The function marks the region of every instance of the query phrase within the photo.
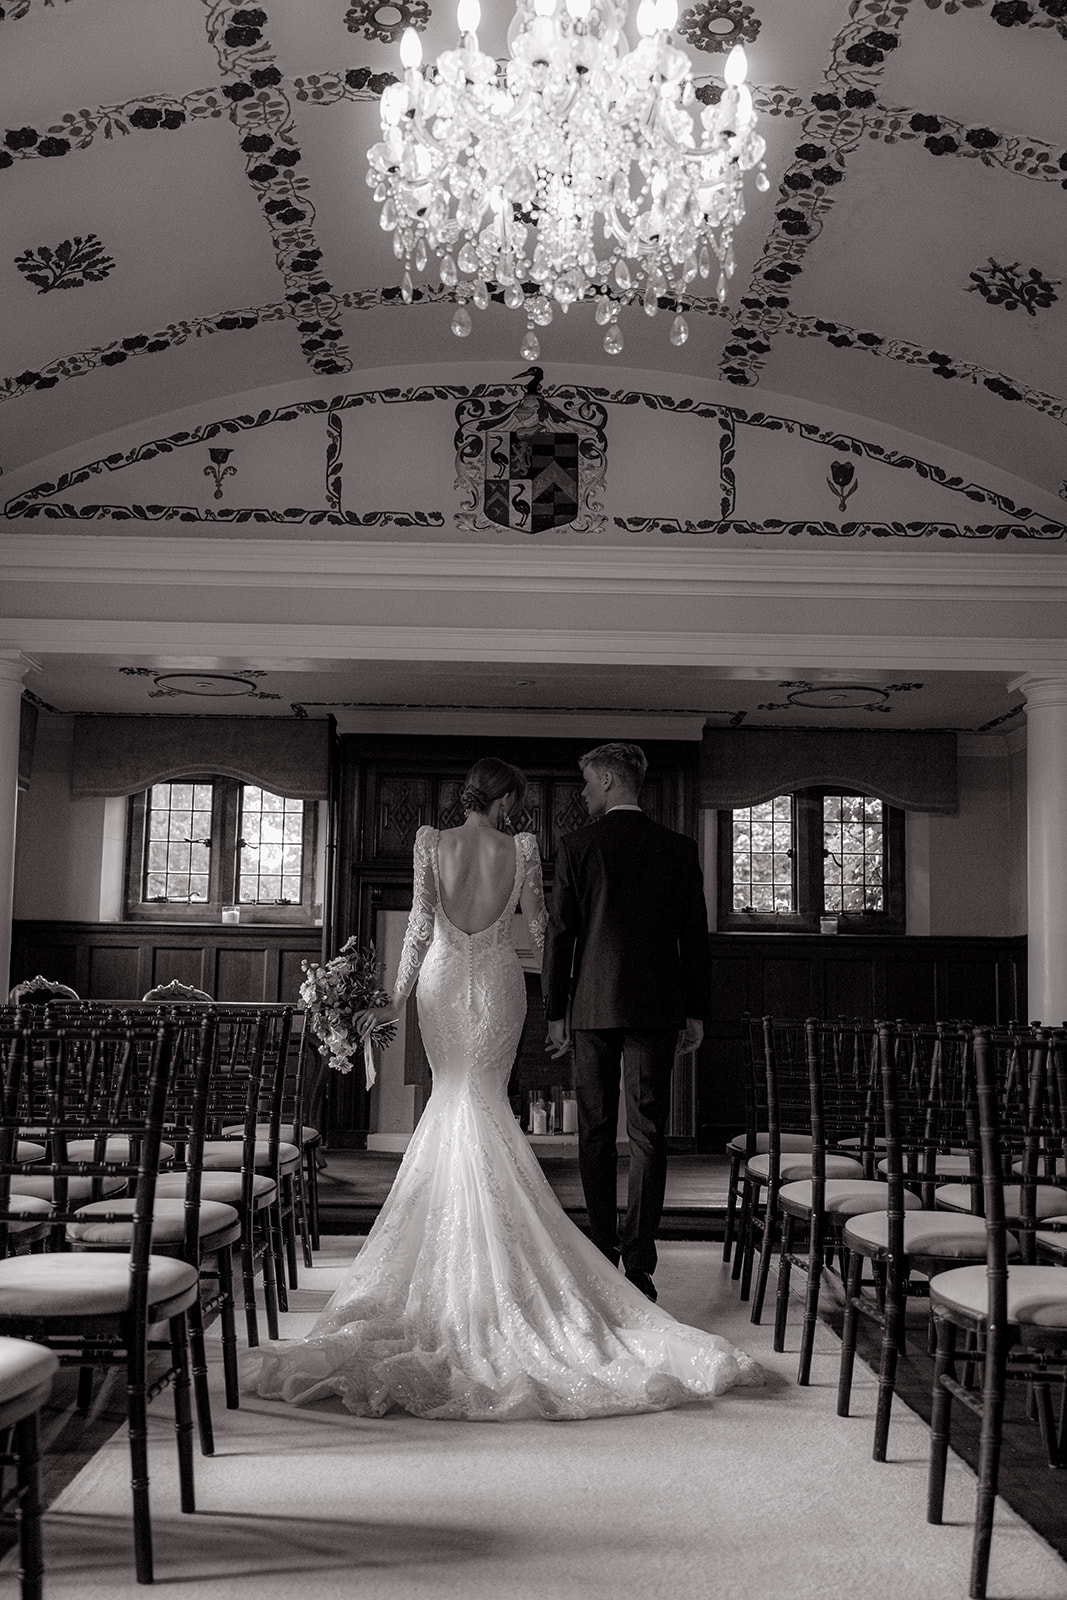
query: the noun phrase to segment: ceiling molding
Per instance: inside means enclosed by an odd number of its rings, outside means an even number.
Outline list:
[[[512,548],[472,543],[310,542],[15,534],[0,542],[6,584],[206,585],[246,588],[335,589],[347,579],[358,589],[555,593],[733,595],[738,597],[899,599],[930,598],[961,602],[1009,591],[1014,602],[1061,605],[1067,598],[1067,556],[1040,552],[950,552],[765,551],[652,549],[602,545],[580,551],[553,545]]]
[[[957,639],[935,636],[690,632],[644,632],[589,628],[574,630],[463,627],[445,628],[302,623],[259,623],[25,618],[0,621],[0,650],[23,649],[41,654],[127,654],[134,657],[232,665],[243,660],[280,666],[294,661],[359,660],[547,662],[735,668],[738,674],[762,678],[797,673],[813,663],[824,671],[927,670],[978,672],[1067,672],[1067,640],[980,636]]]

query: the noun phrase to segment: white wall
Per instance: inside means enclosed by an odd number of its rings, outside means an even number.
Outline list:
[[[923,818],[909,824],[908,846],[915,834],[916,858],[909,863],[909,895],[926,896],[929,925],[924,931],[908,920],[909,932],[927,931],[932,935],[1004,936],[1025,930],[1025,909],[1021,928],[1017,927],[1018,897],[1013,870],[1014,832],[1019,820],[1013,813],[1010,754],[1005,737],[990,735],[960,735],[958,751],[960,809],[956,815]],[[919,856],[922,823],[927,824],[926,884],[921,883]],[[1025,851],[1025,807],[1022,818]]]
[[[102,798],[74,799],[70,791],[74,718],[45,714],[39,716],[30,788],[20,799],[16,851],[14,918],[100,921],[108,801]]]

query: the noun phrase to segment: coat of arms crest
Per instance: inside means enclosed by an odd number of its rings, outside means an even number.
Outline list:
[[[566,526],[577,532],[601,531],[605,523],[602,500],[606,463],[605,408],[570,389],[555,390],[551,398],[542,392],[543,370],[536,367],[518,375],[515,381],[525,380],[525,390],[516,401],[501,395],[482,395],[462,400],[456,410],[457,487],[465,495],[455,522],[459,529],[482,531],[498,526],[529,534]]]

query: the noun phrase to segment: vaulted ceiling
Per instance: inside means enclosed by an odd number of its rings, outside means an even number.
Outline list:
[[[365,181],[366,151],[378,136],[378,95],[399,69],[397,38],[407,23],[422,31],[427,56],[455,42],[451,0],[268,0],[250,7],[219,0],[0,0],[0,473],[9,475],[148,419],[241,393],[349,383],[363,370],[520,359],[523,320],[494,299],[461,346],[451,332],[447,293],[426,274],[409,306],[400,302],[398,265]],[[723,382],[757,404],[760,391],[832,407],[902,429],[1011,473],[1046,503],[1067,497],[1064,421],[1067,398],[1067,0],[693,0],[677,30],[690,52],[698,87],[713,97],[728,47],[743,41],[767,152],[768,193],[751,189],[726,304],[704,283],[689,307],[690,340],[680,349],[668,342],[669,313],[623,312],[624,354],[606,357],[590,306],[579,305],[541,332],[542,363],[575,362],[615,383],[623,367]],[[482,46],[502,56],[510,4],[485,0]]]

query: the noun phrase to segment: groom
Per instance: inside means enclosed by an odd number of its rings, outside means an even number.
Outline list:
[[[695,842],[646,818],[637,800],[648,764],[639,746],[622,742],[602,744],[579,759],[591,824],[560,839],[543,964],[549,1052],[556,1060],[574,1043],[580,1171],[593,1242],[615,1264],[621,1259],[627,1278],[655,1301],[656,1236],[662,1211],[666,1178],[666,1139],[671,1073],[677,1049],[692,1050],[700,1044],[708,1001],[708,931],[701,870]],[[620,1238],[617,1202],[617,1132],[621,1067],[630,1155],[627,1208]]]

